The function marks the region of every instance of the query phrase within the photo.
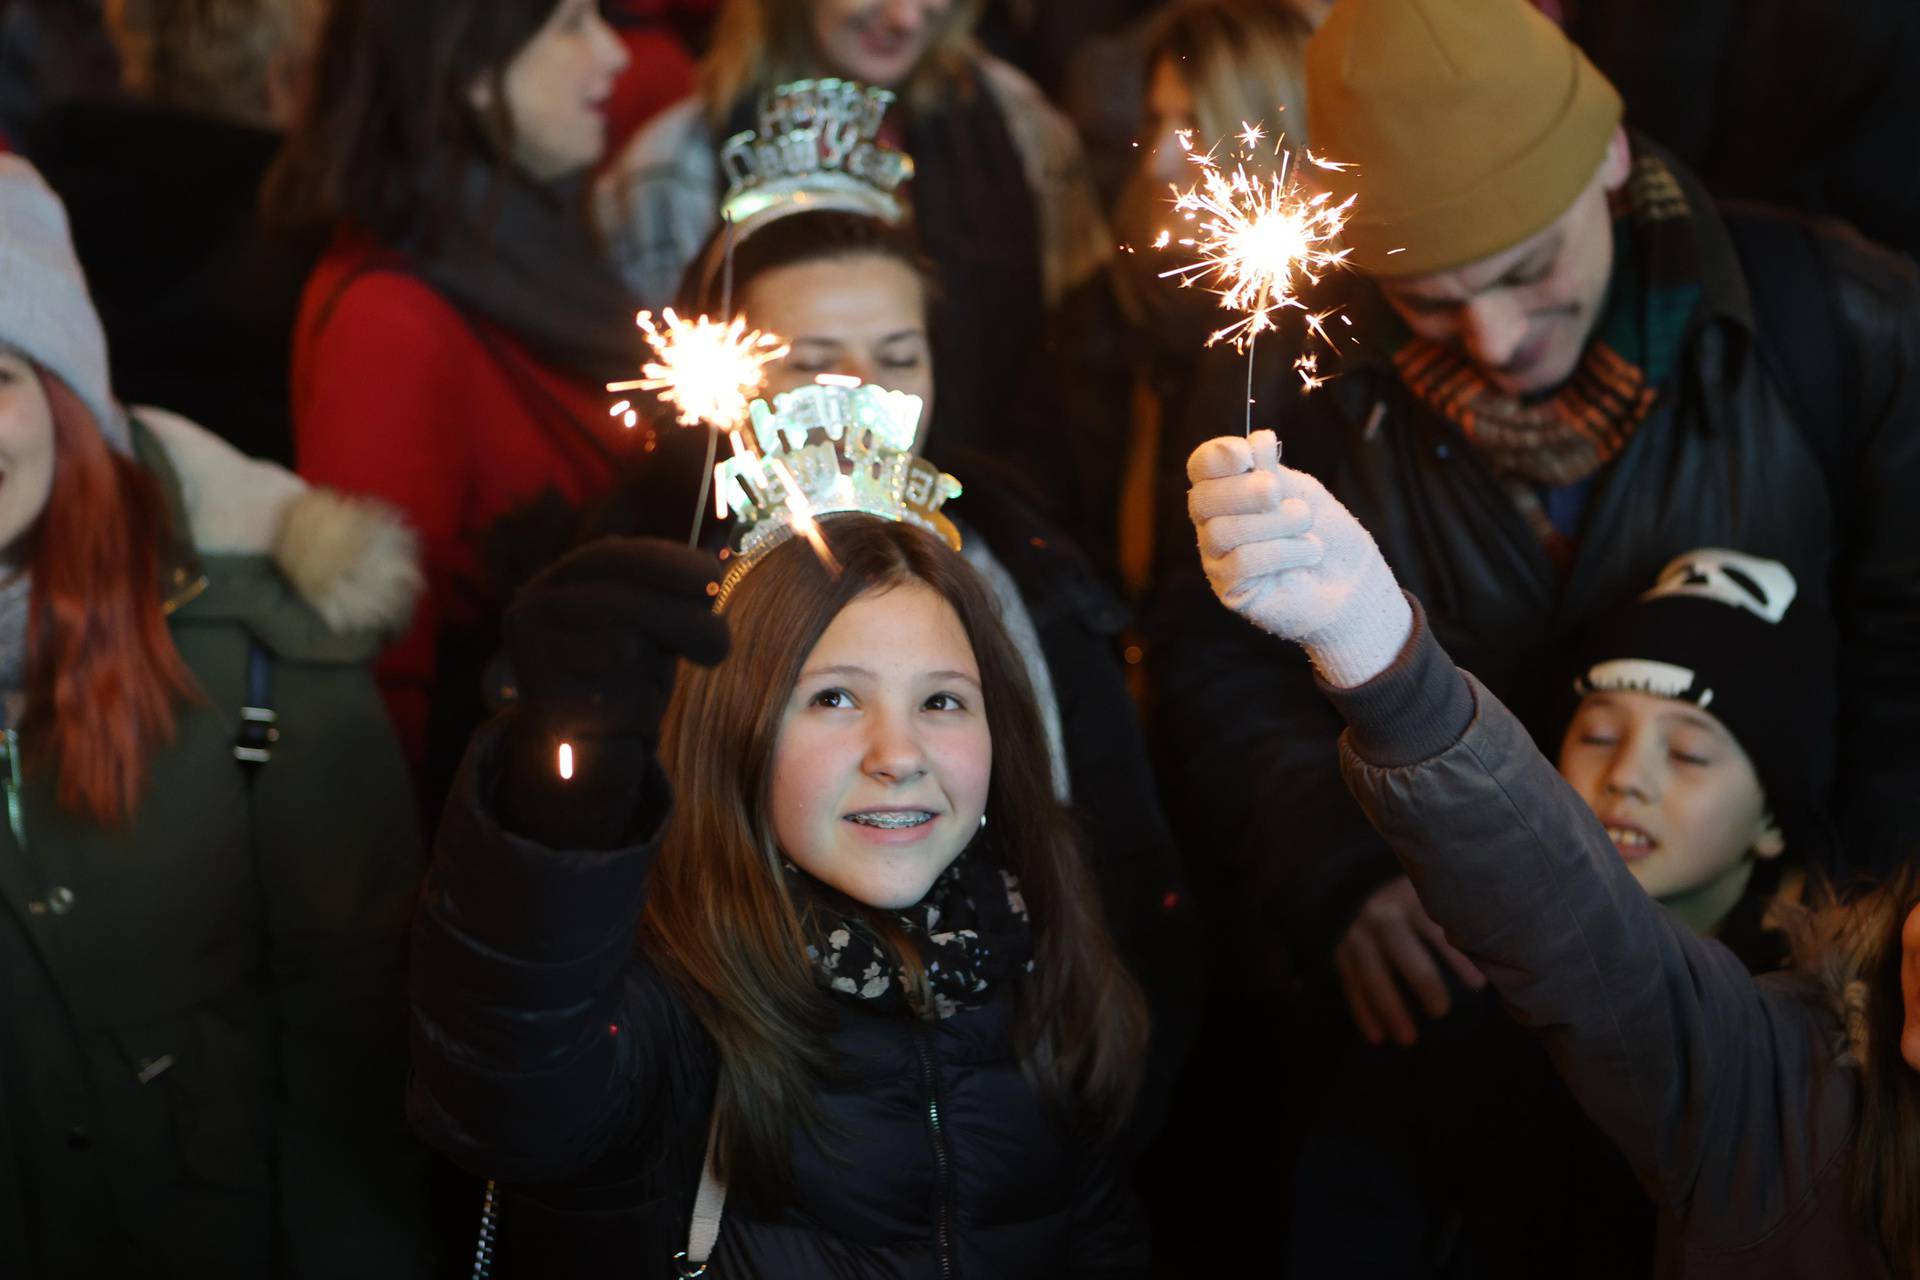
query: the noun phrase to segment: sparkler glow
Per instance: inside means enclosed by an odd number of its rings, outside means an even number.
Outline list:
[[[744,316],[723,324],[703,316],[689,323],[668,307],[662,314],[663,325],[656,325],[651,312],[641,311],[636,319],[655,358],[642,365],[642,379],[607,384],[608,391],[640,390],[657,393],[661,400],[676,407],[678,423],[689,426],[704,424],[721,431],[735,430],[748,416],[748,405],[765,383],[764,366],[787,355],[791,347],[774,335],[747,328]],[[632,427],[638,416],[629,401],[621,401],[609,411]]]
[[[1177,241],[1199,254],[1196,262],[1161,273],[1188,286],[1204,281],[1220,296],[1223,308],[1243,312],[1244,318],[1210,335],[1208,345],[1231,340],[1239,351],[1247,351],[1260,333],[1276,328],[1276,313],[1288,308],[1306,310],[1299,291],[1318,282],[1326,270],[1343,265],[1349,252],[1337,243],[1355,198],[1336,203],[1329,191],[1316,191],[1301,179],[1292,153],[1276,142],[1281,164],[1272,175],[1249,174],[1246,155],[1266,134],[1249,123],[1238,136],[1244,153],[1229,173],[1219,165],[1214,151],[1196,152],[1190,131],[1179,131],[1179,143],[1198,171],[1199,183],[1184,191],[1174,186],[1174,209],[1196,227],[1196,234]],[[1296,153],[1311,165],[1334,173],[1348,167],[1323,159],[1302,148]],[[1308,328],[1325,341],[1324,314],[1308,316]],[[1171,237],[1163,233],[1155,247],[1162,247]]]

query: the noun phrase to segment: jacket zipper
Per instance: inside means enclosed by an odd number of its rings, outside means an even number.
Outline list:
[[[914,1040],[921,1066],[926,1095],[927,1122],[934,1152],[938,1185],[936,1217],[936,1243],[941,1275],[949,1279],[953,1274],[953,1261],[951,1244],[950,1201],[951,1190],[950,1159],[940,1110],[937,1068],[927,1041],[927,1033],[924,1028],[916,1028]]]
[[[0,778],[0,785],[4,785],[8,825],[17,845],[23,853],[27,850],[22,809],[22,766],[18,735],[14,729],[0,730],[0,750],[4,750],[6,761],[4,778]]]
[[[0,750],[5,756],[4,768],[0,770],[0,787],[4,788],[8,827],[31,878],[38,900],[29,903],[29,912],[37,915],[44,914],[51,899],[42,870],[30,855],[24,822],[22,751],[17,730],[0,730]]]

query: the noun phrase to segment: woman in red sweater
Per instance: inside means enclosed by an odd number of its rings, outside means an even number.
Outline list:
[[[551,489],[575,503],[605,490],[634,441],[607,413],[606,380],[631,375],[640,351],[630,299],[607,267],[583,217],[583,179],[608,146],[608,107],[629,52],[591,0],[339,0],[323,33],[309,98],[269,187],[269,209],[286,222],[334,225],[337,237],[308,282],[294,337],[292,404],[299,470],[314,482],[383,499],[401,510],[422,536],[429,588],[409,629],[379,667],[384,692],[430,809],[481,714],[481,671],[496,647],[500,600],[483,568],[482,544],[498,518]]]

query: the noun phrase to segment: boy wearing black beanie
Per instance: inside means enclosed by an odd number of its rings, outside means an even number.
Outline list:
[[[1829,781],[1817,775],[1833,730],[1833,640],[1826,619],[1796,600],[1798,585],[1786,566],[1731,550],[1704,548],[1677,558],[1664,569],[1652,590],[1595,630],[1584,647],[1573,693],[1579,696],[1559,752],[1559,771],[1594,810],[1642,887],[1698,934],[1720,934],[1729,924],[1753,925],[1778,878],[1776,858],[1790,850],[1798,862],[1821,861],[1830,837],[1815,801]]]

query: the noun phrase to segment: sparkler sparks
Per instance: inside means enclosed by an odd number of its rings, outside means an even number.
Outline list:
[[[607,384],[608,391],[640,390],[658,393],[661,400],[676,407],[678,423],[689,426],[705,424],[717,430],[731,431],[747,419],[749,403],[765,384],[764,366],[787,355],[791,347],[773,334],[747,329],[745,317],[736,317],[729,323],[714,322],[705,316],[689,323],[669,308],[662,312],[663,325],[655,325],[651,312],[641,311],[636,319],[655,358],[642,366],[642,379]],[[638,415],[629,401],[621,401],[609,412],[633,427]]]
[[[1197,231],[1177,242],[1196,251],[1197,261],[1161,274],[1187,285],[1203,282],[1219,294],[1223,308],[1244,313],[1244,318],[1212,334],[1207,345],[1230,340],[1243,352],[1263,332],[1276,328],[1276,313],[1288,308],[1306,309],[1298,293],[1347,260],[1348,250],[1336,246],[1354,199],[1335,202],[1330,192],[1316,191],[1299,177],[1292,153],[1281,148],[1278,170],[1270,175],[1249,174],[1244,157],[1226,172],[1212,153],[1195,151],[1190,130],[1179,132],[1179,143],[1199,172],[1199,183],[1184,191],[1174,186],[1174,207]],[[1258,126],[1246,125],[1238,137],[1248,151],[1266,135]],[[1316,167],[1337,172],[1346,167],[1300,150],[1297,154]],[[1309,329],[1324,340],[1323,315],[1309,317]],[[1172,238],[1164,232],[1156,247],[1161,247]]]
[[[769,466],[779,478],[786,492],[785,502],[791,517],[791,527],[805,538],[828,571],[836,577],[841,573],[841,567],[832,553],[820,528],[812,507],[790,469],[779,459],[769,459]]]

